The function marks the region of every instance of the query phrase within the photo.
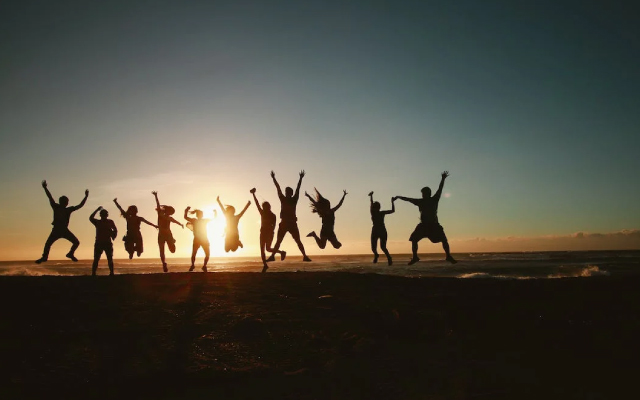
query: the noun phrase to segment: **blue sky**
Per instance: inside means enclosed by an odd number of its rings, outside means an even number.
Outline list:
[[[366,252],[370,226],[366,193],[372,189],[387,206],[392,195],[418,196],[421,186],[437,187],[441,170],[451,171],[439,216],[451,241],[480,237],[567,235],[577,232],[613,232],[640,227],[639,140],[640,110],[640,30],[626,6],[573,1],[541,1],[526,5],[503,1],[412,2],[238,1],[76,2],[8,2],[0,9],[0,189],[0,216],[4,258],[38,256],[48,232],[51,215],[39,182],[48,178],[52,192],[79,201],[85,188],[92,190],[86,208],[74,215],[71,226],[90,255],[93,228],[86,219],[97,205],[106,205],[116,217],[110,198],[118,197],[123,204],[137,204],[143,216],[153,217],[153,199],[148,193],[156,188],[175,207],[214,205],[216,195],[239,207],[249,198],[248,189],[255,186],[268,201],[278,202],[268,172],[274,168],[283,185],[295,185],[299,169],[308,171],[302,190],[320,189],[335,204],[344,188],[350,193],[337,217],[336,231],[345,245],[343,252]],[[406,203],[398,203],[398,212],[387,220],[393,252],[409,252],[407,238],[417,220],[418,211]],[[298,211],[302,231],[319,229],[320,221],[301,201]],[[251,228],[259,222],[253,208],[242,222]],[[441,251],[437,246],[424,243],[424,251]],[[147,243],[154,243],[154,232],[146,232]],[[147,244],[150,257],[158,252]],[[258,242],[248,234],[247,243]],[[188,245],[189,235],[179,238]],[[67,246],[59,244],[62,256]]]

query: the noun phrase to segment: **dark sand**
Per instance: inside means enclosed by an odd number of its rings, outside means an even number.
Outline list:
[[[0,277],[0,298],[3,304],[0,323],[0,398],[236,398],[347,399],[359,398],[412,399],[549,399],[605,399],[634,397],[640,369],[638,361],[640,336],[640,277],[600,277],[539,280],[419,279],[340,273],[179,273],[169,274],[86,277]]]

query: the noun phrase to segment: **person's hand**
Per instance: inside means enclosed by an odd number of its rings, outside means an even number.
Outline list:
[[[275,172],[272,170],[270,174],[272,178],[276,179],[275,178]]]
[[[157,191],[152,191],[152,194],[157,197]]]
[[[374,192],[372,191],[367,195],[369,196],[373,196]]]
[[[443,179],[445,179],[449,176],[449,172],[447,171],[443,171],[441,175]]]
[[[392,197],[392,202],[395,202],[396,201],[398,197]]]
[[[46,180],[43,180],[42,182],[42,186],[43,188],[47,188],[47,184]]]
[[[218,195],[216,199],[219,203],[220,199],[219,196]]]
[[[300,178],[303,178],[305,175],[305,171],[303,170],[301,170],[299,174]]]
[[[89,190],[87,188],[85,191],[85,196],[89,197],[88,196],[89,194]]]
[[[181,228],[184,229],[184,225],[182,224],[180,224]]]
[[[250,199],[247,203],[247,205],[250,205],[251,203]]]
[[[348,194],[346,190],[343,190],[343,196],[346,196]]]
[[[186,207],[186,211],[188,211],[192,208],[189,206],[188,206]]]
[[[117,198],[114,198],[113,200],[116,204],[117,202]]]
[[[308,193],[305,191],[304,195],[305,193],[305,196],[310,197]]]
[[[256,188],[252,188],[250,191],[250,193],[255,194],[256,192]]]
[[[98,206],[96,211],[99,211],[104,208],[102,206]]]

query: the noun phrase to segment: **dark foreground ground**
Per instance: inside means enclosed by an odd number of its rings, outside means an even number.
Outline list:
[[[105,276],[101,277],[0,277],[0,398],[247,398],[338,399],[371,398],[400,399],[605,399],[634,397],[640,375],[640,277],[602,277],[541,280],[419,279],[340,273],[208,273]]]

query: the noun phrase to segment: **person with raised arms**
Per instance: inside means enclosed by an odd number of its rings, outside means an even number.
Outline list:
[[[240,219],[244,214],[250,205],[250,201],[248,201],[243,209],[239,214],[235,214],[235,207],[228,205],[225,207],[220,200],[219,195],[216,199],[225,218],[226,223],[225,232],[225,252],[234,251],[234,252],[240,247],[242,249],[243,245],[239,238],[238,224]]]
[[[58,203],[55,202],[47,186],[46,180],[42,180],[42,186],[46,194],[54,214],[52,223],[53,227],[49,237],[47,238],[41,258],[35,261],[39,264],[48,260],[48,256],[52,245],[56,240],[64,238],[71,242],[72,246],[66,257],[75,262],[79,261],[75,256],[75,252],[80,243],[76,236],[70,231],[68,227],[70,220],[71,213],[83,207],[87,200],[89,193],[89,189],[85,190],[85,196],[81,202],[75,206],[68,207],[69,199],[65,196],[61,196]]]
[[[380,242],[380,247],[386,256],[390,267],[392,264],[392,258],[389,253],[386,246],[387,240],[387,232],[385,224],[385,216],[395,212],[395,198],[392,198],[392,206],[391,210],[381,211],[381,204],[377,201],[373,201],[373,191],[369,192],[370,202],[370,212],[373,225],[371,233],[371,248],[374,254],[373,263],[377,263],[379,256],[377,250],[378,239]]]
[[[441,242],[446,255],[446,260],[454,264],[457,262],[451,255],[448,241],[443,228],[439,223],[437,215],[438,205],[442,192],[445,180],[449,175],[449,171],[444,171],[441,175],[441,181],[438,189],[435,195],[431,196],[431,189],[428,187],[421,188],[422,198],[417,199],[397,196],[393,199],[398,199],[409,202],[419,207],[420,215],[420,222],[416,227],[409,239],[412,244],[412,258],[407,265],[411,265],[419,261],[417,253],[419,241],[424,238],[428,238],[433,243],[437,243]]]
[[[192,250],[190,272],[195,269],[195,262],[197,251],[201,246],[205,254],[204,263],[202,268],[203,272],[207,272],[207,265],[210,254],[210,244],[207,235],[207,225],[211,220],[203,218],[203,211],[199,210],[190,211],[190,207],[187,207],[184,212],[184,219],[188,221],[187,227],[193,231],[194,236]],[[195,214],[196,218],[189,217],[188,214]]]
[[[256,196],[256,189],[252,188],[250,192],[253,196],[256,205],[261,216],[260,241],[260,246],[261,258],[263,262],[263,273],[267,271],[268,265],[266,260],[265,251],[273,251],[271,246],[273,240],[276,223],[276,215],[272,212],[270,203],[266,201],[262,203],[262,208]],[[286,252],[282,250],[278,250],[275,252],[280,254],[282,260],[284,260],[286,256]]]
[[[112,240],[114,240],[117,236],[117,229],[113,220],[108,219],[108,211],[100,206],[91,214],[89,221],[95,226],[96,230],[94,249],[94,257],[92,267],[92,276],[95,276],[100,258],[104,251],[108,262],[108,266],[110,271],[109,275],[114,275],[113,250]],[[100,211],[100,219],[96,219],[95,216]]]
[[[335,213],[342,205],[347,194],[346,190],[343,190],[343,195],[339,203],[335,207],[331,208],[330,201],[322,196],[318,190],[314,188],[316,195],[315,199],[306,192],[305,195],[310,201],[310,205],[313,213],[317,213],[321,217],[322,223],[321,231],[319,236],[313,231],[306,235],[309,237],[313,237],[320,249],[324,249],[328,240],[332,244],[334,248],[338,249],[342,247],[342,245],[338,240],[334,231],[335,219]]]
[[[156,202],[156,209],[158,216],[158,241],[160,256],[163,266],[163,271],[168,273],[168,268],[165,256],[165,243],[171,253],[175,253],[176,248],[175,244],[176,242],[172,234],[170,224],[175,223],[184,229],[184,225],[173,218],[172,215],[176,212],[173,207],[166,205],[160,205],[157,191],[152,192]]]
[[[308,262],[312,260],[306,255],[304,247],[301,241],[297,222],[296,209],[302,180],[305,175],[304,169],[299,174],[299,179],[295,193],[291,187],[286,187],[284,195],[280,186],[276,179],[274,171],[271,171],[271,176],[276,187],[281,204],[281,210],[280,215],[281,221],[278,227],[276,243],[272,251],[271,255],[267,261],[275,261],[275,254],[277,253],[286,233],[290,233],[301,252],[303,256],[303,261]]]
[[[112,199],[120,212],[122,217],[126,219],[127,225],[127,232],[123,239],[125,245],[125,249],[129,255],[129,259],[133,259],[133,254],[136,253],[139,258],[143,251],[143,239],[140,230],[141,223],[143,222],[158,229],[158,226],[150,222],[144,218],[137,215],[138,211],[137,206],[133,205],[129,206],[126,211],[120,206],[116,198]]]

